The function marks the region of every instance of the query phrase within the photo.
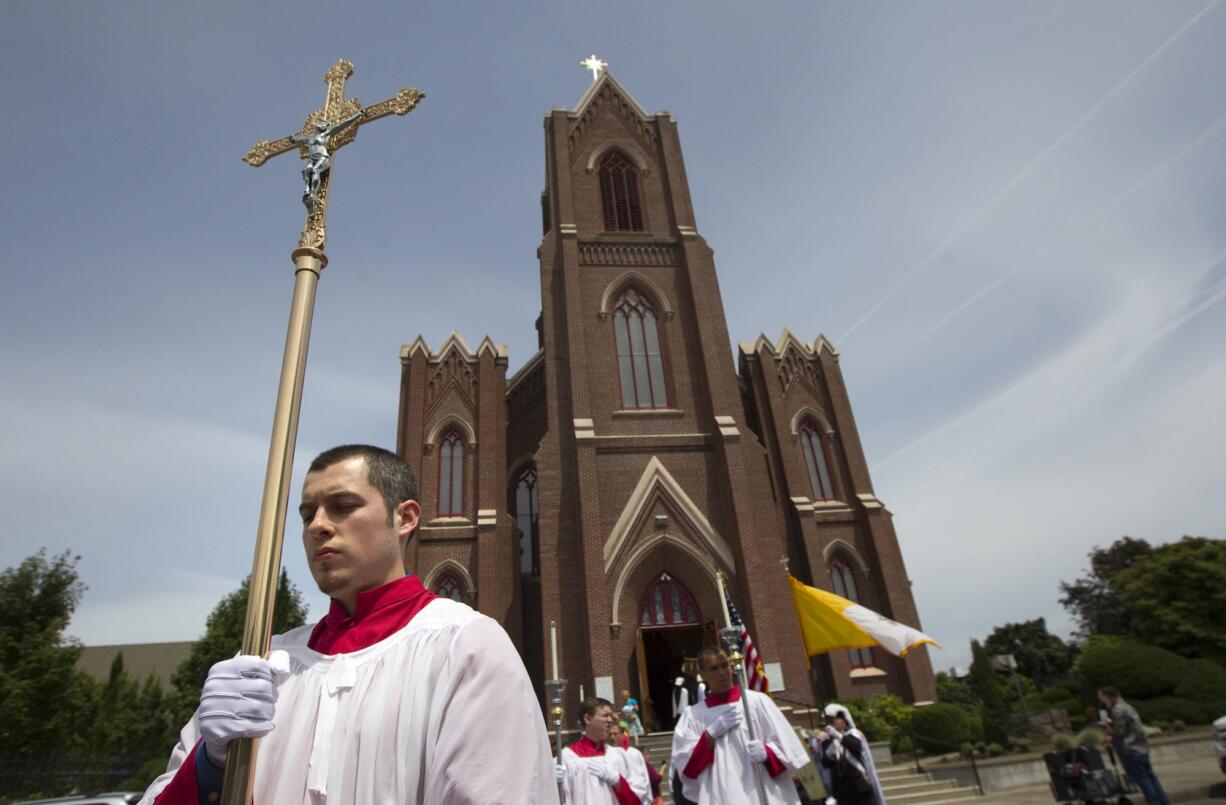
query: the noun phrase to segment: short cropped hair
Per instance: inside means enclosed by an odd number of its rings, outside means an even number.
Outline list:
[[[1121,698],[1121,693],[1117,686],[1105,686],[1100,688],[1099,689],[1099,693],[1113,700]]]
[[[399,504],[407,500],[417,500],[417,487],[412,472],[406,463],[397,455],[380,447],[358,444],[351,444],[334,447],[319,454],[309,465],[308,473],[319,472],[348,459],[359,457],[364,459],[367,469],[367,481],[379,491],[387,509],[388,523],[392,522],[393,513]]]
[[[609,700],[599,697],[590,697],[583,700],[580,704],[580,714],[581,718],[594,716],[601,707],[606,707],[613,708],[613,704]]]
[[[705,646],[697,655],[697,661],[700,671],[706,671],[708,662],[710,659],[718,657],[720,655],[726,655],[725,650],[719,647],[713,646]]]

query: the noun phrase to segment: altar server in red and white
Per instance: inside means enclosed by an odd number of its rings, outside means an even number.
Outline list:
[[[434,805],[557,803],[558,794],[542,714],[521,659],[498,623],[460,603],[432,594],[404,568],[405,549],[420,518],[415,482],[408,467],[395,454],[370,446],[348,445],[324,452],[309,465],[299,509],[308,564],[321,591],[332,597],[331,609],[321,622],[273,637],[270,661],[249,655],[219,662],[208,673],[197,712],[182,731],[166,770],[146,792],[142,804],[185,805],[218,801],[228,744],[233,738],[261,737],[254,780],[254,801],[260,805],[316,805],[347,803],[427,803]],[[515,724],[515,734],[490,744],[493,724]]]
[[[650,805],[651,799],[650,781],[641,755],[634,757],[621,747],[608,745],[611,727],[615,723],[612,703],[602,698],[589,698],[580,703],[580,711],[585,734],[577,741],[563,749],[555,771],[563,792],[563,797],[568,805]]]
[[[757,783],[760,768],[767,801],[772,805],[800,803],[792,777],[795,772],[810,762],[808,754],[792,727],[769,696],[752,690],[745,692],[756,738],[751,740],[746,725],[741,689],[733,685],[732,670],[726,652],[709,646],[700,652],[698,658],[700,673],[708,689],[706,697],[683,714],[674,732],[671,764],[679,771],[685,797],[702,805],[741,803],[758,805]]]

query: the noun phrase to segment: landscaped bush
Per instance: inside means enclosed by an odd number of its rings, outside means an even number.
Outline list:
[[[989,755],[993,757],[998,757],[1004,753],[1004,748],[998,743],[993,742],[986,745],[986,750]]]
[[[1131,702],[1137,710],[1143,722],[1154,725],[1158,722],[1173,722],[1177,720],[1193,724],[1210,723],[1217,715],[1206,715],[1212,712],[1206,706],[1194,701],[1173,696],[1163,696],[1146,700],[1135,700]]]
[[[1054,708],[1061,707],[1063,702],[1071,698],[1076,698],[1074,693],[1070,692],[1067,687],[1059,686],[1047,688],[1036,695],[1037,699],[1042,703]],[[1026,701],[1030,702],[1032,697],[1028,696]]]
[[[928,751],[938,753],[948,752],[962,743],[968,738],[967,716],[957,705],[938,703],[915,709],[909,727],[914,731],[918,745]]]
[[[1174,695],[1179,698],[1194,701],[1201,705],[1202,715],[1208,722],[1226,713],[1226,669],[1211,660],[1203,659],[1195,659],[1189,661],[1174,689]]]
[[[1098,747],[1103,745],[1104,741],[1104,736],[1101,730],[1096,727],[1087,727],[1074,736],[1074,740],[1077,746],[1092,747]]]
[[[867,699],[857,699],[848,701],[846,705],[857,725],[871,741],[888,741],[893,752],[909,751],[910,747],[909,739],[904,749],[903,739],[907,737],[907,729],[915,709],[894,695],[882,695]]]
[[[1117,686],[1128,700],[1157,697],[1172,693],[1188,664],[1187,660],[1167,650],[1129,640],[1092,638],[1082,650],[1075,667],[1082,679],[1095,688],[1110,685]]]
[[[1076,744],[1073,736],[1061,733],[1052,736],[1052,744],[1053,748],[1059,751],[1075,748]]]

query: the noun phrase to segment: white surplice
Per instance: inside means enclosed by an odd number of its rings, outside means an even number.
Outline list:
[[[556,803],[558,795],[544,720],[522,662],[505,632],[495,621],[447,598],[431,601],[400,630],[369,647],[349,653],[326,656],[306,647],[313,627],[304,626],[273,638],[272,649],[284,649],[290,655],[291,675],[279,685],[274,731],[259,742],[253,799],[257,805],[317,805],[325,803],[464,805]],[[200,737],[195,718],[184,727],[166,772],[148,790],[141,804],[150,803],[172,778]]]
[[[588,769],[591,763],[608,761],[621,776],[625,778],[631,789],[643,805],[650,805],[651,799],[650,781],[643,757],[636,751],[637,761],[629,751],[606,745],[604,755],[592,757],[579,756],[570,745],[562,749],[561,760],[564,771],[563,786],[566,805],[618,805],[618,800],[611,787]]]
[[[792,727],[768,695],[753,691],[746,691],[755,737],[766,742],[787,769],[775,777],[770,776],[764,763],[755,763],[750,759],[746,746],[749,734],[745,724],[715,740],[714,761],[694,779],[687,777],[684,771],[701,736],[715,719],[729,707],[743,708],[740,700],[710,707],[703,700],[686,711],[675,729],[670,766],[679,772],[685,797],[702,805],[736,804],[759,805],[755,765],[761,768],[767,802],[771,805],[791,805],[800,802],[791,776],[810,762],[810,757]]]

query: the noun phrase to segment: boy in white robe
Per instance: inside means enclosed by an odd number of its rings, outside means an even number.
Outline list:
[[[309,467],[300,508],[307,559],[319,588],[333,598],[331,611],[320,623],[274,637],[269,660],[247,655],[217,663],[209,672],[195,717],[184,727],[167,769],[147,791],[142,803],[185,805],[217,801],[230,739],[262,737],[255,764],[254,801],[259,805],[400,802],[462,804],[558,802],[544,721],[520,657],[499,624],[466,606],[428,593],[414,576],[405,576],[404,549],[420,516],[412,473],[396,455],[378,448],[349,445],[324,452]],[[493,715],[520,728],[513,740],[488,745]]]
[[[745,691],[756,739],[749,739],[740,687],[733,687],[732,671],[726,652],[715,648],[705,648],[698,656],[700,673],[708,688],[708,695],[684,713],[674,733],[671,765],[679,771],[685,797],[702,805],[729,803],[758,805],[757,780],[762,779],[767,801],[772,805],[800,803],[792,775],[810,761],[808,753],[783,714],[769,697],[756,691]]]
[[[563,749],[555,773],[563,792],[563,797],[568,805],[650,805],[650,782],[642,756],[633,757],[621,747],[608,745],[611,728],[614,723],[612,702],[598,697],[584,700],[579,706],[585,733],[580,739]]]

